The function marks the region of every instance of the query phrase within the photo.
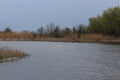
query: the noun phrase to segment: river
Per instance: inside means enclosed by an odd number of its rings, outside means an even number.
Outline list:
[[[19,41],[21,42],[13,41],[0,41],[0,47],[3,46],[8,46],[11,48],[19,49],[20,50],[24,52],[29,54],[31,56],[26,57],[26,58],[11,62],[0,63],[0,80],[120,80],[120,45],[107,44],[91,43],[76,43],[52,42],[35,42]]]

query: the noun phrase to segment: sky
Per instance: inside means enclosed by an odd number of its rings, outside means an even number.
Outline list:
[[[52,22],[60,26],[61,27],[71,27],[75,25],[82,24],[88,25],[88,19],[91,17],[93,17],[99,14],[102,14],[103,10],[105,10],[111,7],[117,6],[120,5],[120,0],[0,0],[0,30],[4,30],[5,28],[9,26],[12,30],[17,31],[25,30],[34,31],[38,29],[39,27],[44,26]]]

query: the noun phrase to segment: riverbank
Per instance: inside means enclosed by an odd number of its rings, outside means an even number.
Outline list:
[[[79,39],[78,37],[75,33],[75,35],[71,35],[59,38],[52,37],[48,37],[42,36],[44,37],[38,37],[33,39],[29,37],[23,37],[25,38],[18,37],[12,36],[14,37],[3,37],[5,38],[1,37],[0,40],[3,41],[40,41],[55,42],[88,42],[92,43],[90,42],[94,43],[92,42],[99,43],[120,43],[120,37],[115,38],[114,36],[111,36],[99,34],[81,34]]]
[[[0,62],[3,62],[16,60],[22,58],[23,58],[28,55],[23,52],[16,49],[11,49],[7,47],[3,47],[1,48],[0,49]]]
[[[66,37],[60,38],[46,37],[42,37],[34,39],[29,39],[23,38],[19,39],[15,38],[10,38],[0,39],[2,41],[39,41],[54,42],[88,42],[92,43],[90,42],[95,43],[93,42],[98,43],[113,43],[120,44],[120,37],[118,38],[117,38],[110,36],[106,36],[108,35],[104,36],[100,34],[82,34],[80,38],[80,39],[75,35],[71,35]]]
[[[42,38],[38,40],[0,40],[3,41],[31,41],[44,42],[42,41],[47,42],[72,42],[85,43],[103,43],[116,44],[120,44],[120,39],[116,39],[108,40],[107,39],[99,40],[89,39],[91,40],[83,39],[76,40],[65,38]]]

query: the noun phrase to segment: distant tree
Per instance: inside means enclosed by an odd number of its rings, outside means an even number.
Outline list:
[[[54,28],[57,26],[53,23],[49,23],[51,24],[47,24],[46,27],[45,33],[50,36],[52,36],[50,35],[54,32]]]
[[[101,33],[102,31],[101,20],[100,22],[101,18],[100,16],[96,16],[98,17],[93,17],[89,19],[89,28],[90,32],[95,33]]]
[[[43,34],[44,32],[44,28],[42,27],[40,27],[37,31],[38,34]]]
[[[6,28],[5,28],[3,32],[12,32],[12,29],[8,27]]]
[[[54,29],[53,33],[52,34],[53,37],[57,37],[58,38],[63,37],[62,32],[59,26],[56,26]]]
[[[120,7],[118,6],[116,7],[110,8],[104,11],[102,15],[100,16],[93,17],[89,19],[89,27],[88,28],[91,32],[96,33],[100,33],[106,35],[115,36],[116,37],[120,36]]]
[[[84,25],[80,24],[78,27],[78,38],[80,38],[84,28]]]
[[[111,35],[116,37],[120,36],[120,7],[118,6],[119,7],[110,8],[104,11],[103,15],[102,13],[103,22],[102,20],[102,24],[103,28],[102,26],[103,32],[104,34]]]
[[[66,27],[63,29],[63,34],[66,35],[71,35],[72,34],[72,30],[70,28]]]
[[[76,35],[77,31],[78,31],[76,26],[74,26],[72,31],[74,35],[75,33]]]

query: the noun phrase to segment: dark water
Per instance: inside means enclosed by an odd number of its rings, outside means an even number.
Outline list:
[[[0,41],[0,46],[7,46],[21,50],[31,55],[31,56],[25,58],[17,61],[12,62],[0,63],[0,80],[120,80],[120,45],[101,44],[89,43],[76,43],[50,42],[6,42]]]

